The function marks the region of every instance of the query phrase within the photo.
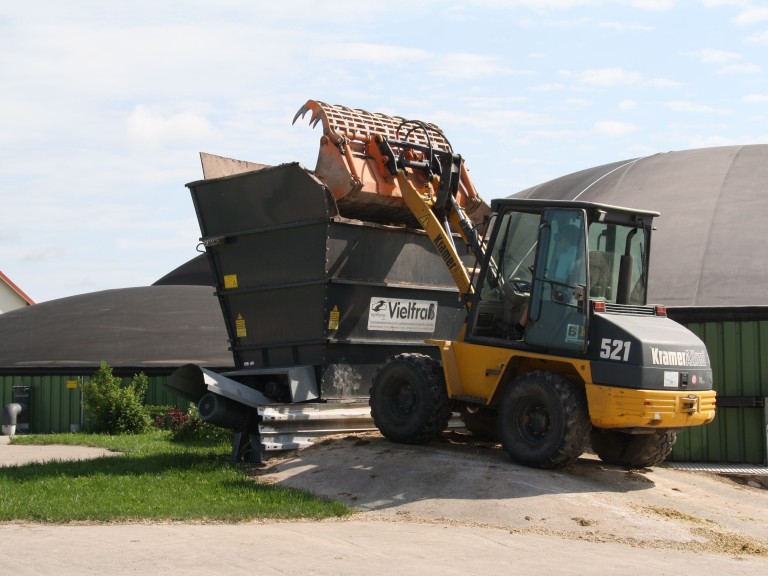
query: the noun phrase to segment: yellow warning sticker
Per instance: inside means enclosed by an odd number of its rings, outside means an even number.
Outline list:
[[[243,338],[247,337],[246,323],[241,314],[238,314],[235,325],[236,331],[236,336],[239,338]]]
[[[332,310],[329,315],[328,330],[338,330],[339,326],[340,317],[340,313],[337,305]]]
[[[425,215],[424,217],[419,218],[420,225],[421,223],[422,228],[426,229],[429,223],[430,217]]]
[[[228,275],[224,275],[224,288],[229,289],[238,288],[238,281],[237,274],[230,274]]]
[[[66,388],[69,389],[76,389],[78,388],[78,384],[76,380],[67,380],[66,383]]]

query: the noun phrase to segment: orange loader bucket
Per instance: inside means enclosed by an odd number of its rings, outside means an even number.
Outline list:
[[[425,147],[450,152],[451,146],[440,128],[433,124],[418,123],[420,129],[412,129],[414,123],[402,118],[310,100],[296,112],[293,122],[311,112],[309,123],[313,127],[322,122],[323,131],[314,175],[329,188],[337,202],[341,216],[373,222],[412,225],[414,218],[404,203],[398,183],[386,166],[376,143],[377,136],[393,142],[406,140]],[[462,161],[457,202],[475,225],[480,225],[491,209],[479,196]],[[426,185],[425,175],[416,170],[409,170],[408,177],[414,187],[420,189]]]

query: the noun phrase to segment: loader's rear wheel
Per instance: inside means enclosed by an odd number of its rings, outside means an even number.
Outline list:
[[[446,426],[451,416],[450,404],[440,363],[428,356],[417,354],[400,354],[384,365],[375,376],[371,390],[370,399],[371,415],[377,428],[384,436],[393,441],[408,444],[418,444],[427,442],[438,436]]]
[[[591,427],[584,391],[573,382],[561,375],[549,372],[537,371],[520,376],[514,381],[502,400],[498,417],[498,432],[503,446],[513,460],[529,466],[541,468],[553,468],[565,466],[575,461],[584,451]]]
[[[676,432],[663,429],[655,430],[649,434],[629,434],[613,430],[594,428],[591,434],[591,441],[592,449],[602,461],[611,464],[631,468],[639,468],[650,467],[660,463],[670,454],[676,441]]]

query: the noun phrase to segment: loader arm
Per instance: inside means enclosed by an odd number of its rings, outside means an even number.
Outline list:
[[[438,219],[429,202],[419,191],[415,189],[403,171],[401,170],[396,173],[396,177],[406,204],[425,231],[443,260],[459,290],[463,294],[471,294],[473,289],[469,275],[460,258],[450,233],[444,227]],[[468,239],[463,238],[469,243]]]

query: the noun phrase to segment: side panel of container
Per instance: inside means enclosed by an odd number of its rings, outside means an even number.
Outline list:
[[[322,183],[297,164],[288,164],[223,178],[194,182],[187,185],[190,190],[203,237],[227,236],[231,233],[332,217],[338,214],[334,200]]]
[[[190,184],[229,337],[237,368],[277,368],[300,365],[315,365],[326,398],[335,397],[350,386],[332,386],[330,374],[350,374],[350,370],[368,373],[394,353],[411,350],[432,351],[423,342],[425,338],[452,338],[457,334],[466,313],[455,286],[443,262],[424,233],[403,228],[352,221],[338,217],[336,207],[324,186],[296,165],[287,165],[238,176]],[[377,306],[378,321],[371,321],[370,311]],[[383,318],[383,311],[389,312],[390,320]],[[296,211],[287,209],[295,203]]]

